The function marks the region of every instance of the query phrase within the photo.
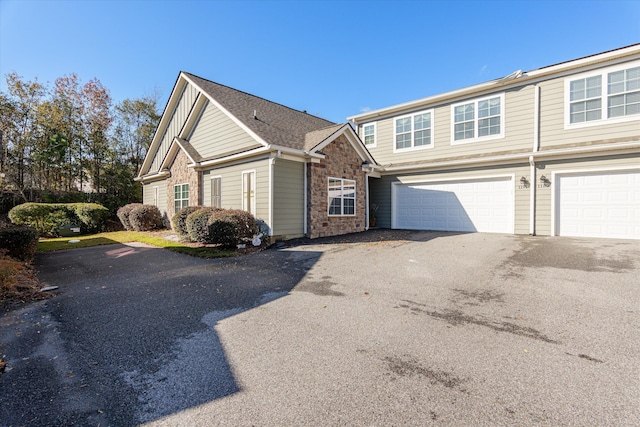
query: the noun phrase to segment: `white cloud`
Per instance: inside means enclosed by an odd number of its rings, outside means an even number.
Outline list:
[[[360,110],[361,113],[365,113],[372,110],[371,109],[370,107],[361,107]]]

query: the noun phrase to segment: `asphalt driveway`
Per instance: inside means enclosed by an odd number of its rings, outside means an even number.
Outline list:
[[[202,426],[297,425],[630,425],[640,425],[640,241],[570,239],[503,235],[373,231],[357,236],[318,240],[232,259],[204,260],[144,246],[114,245],[39,255],[36,265],[44,282],[60,286],[60,296],[4,313],[0,319],[0,350],[9,367],[0,377],[0,425]]]

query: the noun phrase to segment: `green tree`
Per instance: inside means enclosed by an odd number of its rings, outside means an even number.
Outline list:
[[[33,148],[40,137],[40,129],[38,121],[38,110],[43,98],[46,94],[46,88],[35,79],[31,81],[26,81],[13,71],[6,76],[7,89],[8,93],[0,93],[0,129],[2,140],[2,148],[3,152],[0,172],[4,174],[4,181],[22,192],[26,189],[32,187],[34,170],[32,160]]]

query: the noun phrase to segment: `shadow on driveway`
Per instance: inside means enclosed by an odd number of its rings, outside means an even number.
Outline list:
[[[5,313],[0,320],[0,341],[9,369],[0,378],[0,417],[3,425],[130,425],[153,420],[240,391],[215,328],[219,321],[287,295],[321,256],[321,252],[268,250],[257,254],[227,259],[204,260],[141,245],[111,245],[41,254],[35,259],[39,277],[49,285],[59,286],[60,293],[56,298]]]

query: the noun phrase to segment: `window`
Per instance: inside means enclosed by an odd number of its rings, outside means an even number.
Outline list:
[[[412,149],[433,148],[432,137],[432,126],[433,110],[431,110],[397,118],[394,120],[395,132],[395,140],[394,151],[400,151]]]
[[[504,137],[504,107],[504,94],[499,94],[501,95],[482,98],[467,102],[452,105],[452,139],[453,143],[464,143]]]
[[[363,125],[362,129],[362,133],[365,145],[367,146],[371,146],[372,147],[376,145],[376,123],[373,123],[369,124]]]
[[[210,183],[211,181],[211,195],[210,206],[217,208],[222,208],[221,197],[221,177],[212,177]]]
[[[189,183],[174,185],[174,212],[176,213],[185,207],[189,206]]]
[[[640,66],[636,61],[630,68],[629,64],[607,69],[565,80],[565,122],[568,127],[584,126],[637,119],[640,112]]]
[[[355,193],[356,183],[354,180],[350,180],[330,177],[328,180],[328,214],[331,216],[355,216]]]
[[[252,214],[255,214],[255,175],[256,175],[255,171],[246,171],[242,173],[242,209]]]

